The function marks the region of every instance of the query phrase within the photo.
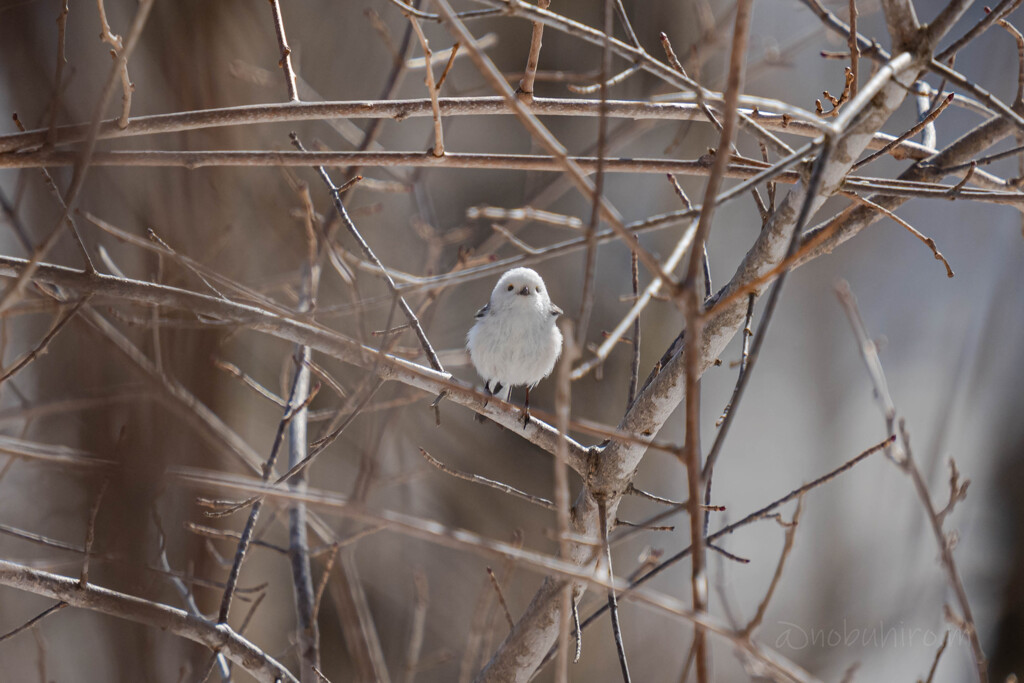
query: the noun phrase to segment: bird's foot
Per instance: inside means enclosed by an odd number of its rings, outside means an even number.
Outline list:
[[[524,428],[528,427],[531,420],[531,416],[530,414],[529,407],[524,407],[521,412],[521,416],[522,422]]]
[[[486,422],[486,418],[483,414],[477,413],[474,414],[474,418],[477,422],[482,423]],[[485,397],[483,403],[483,407],[487,407],[489,403],[489,397]],[[485,389],[490,393],[489,386],[485,384]]]

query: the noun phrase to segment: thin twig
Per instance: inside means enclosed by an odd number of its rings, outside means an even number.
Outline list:
[[[927,677],[924,681],[924,683],[932,683],[939,662],[948,644],[949,635],[949,631],[947,630],[941,643],[935,655]]]
[[[434,467],[457,478],[474,483],[490,487],[517,498],[551,510],[555,510],[555,504],[550,500],[524,492],[509,485],[474,474],[460,471],[450,467],[434,458],[424,448],[419,448],[421,455]]]
[[[857,25],[858,13],[856,4],[856,0],[849,0],[849,15],[850,35],[848,39],[848,47],[850,55],[850,70],[851,74],[850,91],[850,97],[856,97],[858,89],[860,51],[857,39]]]
[[[31,277],[35,269],[56,243],[62,225],[69,220],[76,206],[89,169],[96,145],[98,132],[102,122],[102,116],[120,71],[116,65],[109,73],[106,83],[94,108],[92,121],[85,135],[86,143],[76,155],[72,177],[67,191],[64,196],[61,215],[46,237],[34,250],[27,266],[19,275],[15,282],[10,284],[0,297],[0,312],[6,311],[21,295],[24,285]],[[140,0],[134,19],[123,48],[119,53],[120,62],[126,65],[128,57],[134,50],[155,0]],[[102,0],[98,1],[102,12]]]
[[[510,630],[514,629],[515,625],[499,582],[494,572],[490,567],[485,567],[492,585],[495,591],[497,598],[502,609]]]
[[[49,126],[46,143],[50,147],[54,146],[57,140],[57,122],[60,109],[60,99],[63,87],[63,68],[67,61],[65,40],[67,19],[69,12],[69,5],[68,0],[64,0],[57,18],[58,35],[57,40],[57,56],[55,69],[53,98],[50,106],[49,119]]]
[[[318,584],[314,600],[313,622],[317,621],[324,593],[331,577],[331,572],[338,557],[338,551],[344,544],[336,542],[332,546],[325,562],[321,578]]]
[[[580,306],[576,330],[577,337],[576,344],[580,347],[584,347],[594,301],[594,286],[596,274],[597,252],[597,232],[600,216],[600,207],[605,181],[604,165],[607,137],[607,107],[602,105],[598,113],[597,166],[594,182],[594,193],[591,205],[591,214],[586,234],[587,243],[584,261],[584,275]],[[606,39],[602,47],[602,57],[600,73],[600,101],[605,104],[608,98],[608,86],[607,79],[611,66],[611,53],[609,49],[610,34],[613,28],[613,17],[612,0],[604,0],[604,24]]]
[[[436,157],[443,157],[445,152],[442,121],[438,99],[440,84],[435,84],[433,69],[430,63],[432,55],[427,39],[415,16],[409,13],[408,17],[424,53],[424,57],[427,63],[425,69],[425,83],[431,103],[434,123],[434,144],[430,151]],[[454,58],[454,50],[451,57]]]
[[[769,604],[779,584],[786,562],[792,550],[796,532],[803,506],[803,496],[797,498],[797,506],[792,518],[786,527],[784,545],[773,576],[765,595],[758,607],[755,614],[743,629],[742,632],[749,637],[761,624],[766,613]]]
[[[748,296],[747,310],[742,331],[741,355],[739,369],[737,376],[737,387],[744,373],[746,372],[750,349],[750,341],[753,335],[752,324],[755,295],[751,292]],[[720,427],[731,411],[737,390],[735,386],[733,393],[716,423],[716,427]],[[713,461],[717,456],[717,450],[715,446],[719,446],[717,439],[708,456],[708,461]],[[705,475],[710,478],[710,470]]]
[[[868,199],[854,193],[842,192],[843,195],[852,198],[859,203],[883,214],[898,224],[924,243],[932,252],[936,260],[941,261],[946,269],[947,277],[951,278],[955,276],[950,264],[938,249],[934,239],[926,236],[917,230],[906,221],[900,218],[894,213],[882,206]]]
[[[83,586],[76,580],[0,559],[0,583],[27,592],[66,602],[73,607],[86,609],[169,632],[223,653],[230,661],[263,683],[298,683],[297,679],[284,667],[269,655],[224,625],[193,617],[188,612],[166,606],[156,602],[93,585]]]
[[[101,28],[100,39],[111,46],[111,56],[118,64],[122,88],[122,112],[118,122],[120,129],[128,126],[132,95],[135,86],[130,81],[127,69],[127,56],[123,54],[125,50],[125,45],[120,35],[113,33],[106,19],[104,0],[97,0],[98,10],[101,22]]]
[[[825,474],[797,488],[780,498],[707,536],[707,542],[710,543],[754,522],[770,517],[779,507],[800,497],[804,494],[831,481],[867,458],[892,444],[896,437],[890,436]],[[687,547],[662,561],[630,583],[628,590],[619,594],[619,598],[625,598],[635,589],[690,555],[691,547]],[[684,511],[686,506],[678,506],[646,520],[645,524],[658,522],[679,511]],[[584,629],[595,621],[609,609],[607,604],[599,608],[581,624]],[[545,661],[555,654],[553,647]]]
[[[218,614],[218,623],[227,624],[231,604],[243,562],[247,552],[263,502],[262,498],[258,497],[252,500],[252,507],[236,549],[235,556],[227,579]],[[273,471],[279,448],[284,439],[288,424],[294,416],[295,411],[303,407],[305,403],[300,403],[298,394],[300,374],[295,373],[289,393],[287,406],[279,423],[269,455],[263,466],[262,480],[266,482]]]
[[[946,62],[964,47],[984,32],[998,20],[1008,15],[1020,4],[1022,0],[1001,0],[990,12],[986,12],[980,20],[960,38],[952,43],[945,49],[935,55],[935,61]]]
[[[67,323],[72,319],[89,297],[87,296],[77,300],[74,304],[64,309],[57,318],[47,333],[33,349],[22,356],[0,375],[0,384],[8,380],[30,363],[46,352],[49,344]]]
[[[539,22],[534,22],[532,26],[531,40],[529,48],[527,62],[524,75],[517,89],[517,94],[526,101],[532,100],[536,75],[539,64],[539,57],[542,44],[544,25]],[[547,9],[550,5],[550,0],[538,0],[538,8]],[[443,19],[439,15],[438,20]]]
[[[404,678],[405,683],[413,683],[419,665],[420,657],[425,631],[427,612],[429,605],[429,595],[427,577],[421,568],[416,568],[413,573],[414,594],[412,618],[412,625],[405,655]]]
[[[614,588],[610,588],[607,592],[607,602],[611,616],[612,629],[621,671],[623,683],[630,683],[631,679],[622,637],[617,600]],[[606,564],[606,570],[610,580],[614,580],[611,549],[608,540],[608,533],[607,510],[603,501],[598,500],[598,512],[600,523],[601,540],[603,547],[603,558]]]
[[[630,377],[627,407],[632,405],[635,399],[638,386],[641,346],[641,328],[639,312],[634,318],[633,324],[632,347],[632,355],[630,369]],[[631,251],[631,278],[632,290],[634,299],[638,299],[639,293],[639,265],[637,255]]]
[[[954,94],[950,93],[945,99],[926,116],[913,127],[880,149],[854,164],[851,170],[854,171],[885,154],[902,142],[916,135],[924,128],[932,123],[954,100]]]
[[[445,372],[418,319],[403,297],[398,292],[394,281],[363,237],[351,219],[341,199],[340,190],[333,182],[323,166],[318,166],[317,171],[328,188],[332,198],[336,211],[352,237],[356,240],[367,259],[377,267],[392,293],[396,296],[399,305],[411,324],[423,348],[432,367],[439,372]],[[301,152],[305,152],[297,136],[293,132],[292,141]]]
[[[960,619],[970,644],[979,683],[988,683],[987,663],[967,595],[953,553],[953,549],[942,527],[942,521],[937,513],[927,486],[913,458],[909,437],[903,417],[898,420],[902,452],[894,455],[893,460],[910,478],[923,507],[934,537],[939,548],[941,563],[961,611]],[[846,281],[842,281],[836,286],[837,294],[849,320],[859,344],[862,357],[868,369],[887,427],[894,439],[897,413],[888,389],[884,373],[875,345],[871,342],[853,295]]]
[[[435,5],[445,20],[445,24],[456,40],[465,46],[476,67],[492,87],[499,92],[530,134],[556,161],[560,169],[566,173],[578,191],[590,202],[598,201],[602,217],[629,248],[637,252],[640,259],[652,273],[660,275],[667,280],[654,255],[640,244],[636,237],[625,228],[621,216],[607,200],[596,193],[593,185],[581,168],[569,158],[566,149],[508,85],[491,59],[480,50],[473,36],[455,14],[447,0],[435,0]]]
[[[89,582],[89,570],[90,558],[95,537],[96,522],[103,497],[110,483],[110,478],[105,478],[102,483],[90,511],[87,528],[85,542],[83,548],[83,558],[82,567],[79,580],[79,585],[84,588],[88,586]]]
[[[567,441],[571,411],[571,368],[578,353],[572,321],[563,317],[559,321],[565,347],[556,371],[556,426],[560,436],[554,458],[554,498],[557,524],[559,559],[568,562],[572,560],[571,544],[568,537],[570,532],[570,509],[567,455],[568,448]],[[575,591],[573,582],[565,581],[560,593],[558,640],[559,648],[558,661],[556,667],[556,678],[559,683],[568,683],[570,623],[575,601]],[[581,645],[578,639],[577,648]]]
[[[5,641],[28,629],[32,628],[48,616],[59,611],[68,606],[68,602],[59,601],[39,614],[29,620],[23,624],[8,632],[0,636],[0,642]]]
[[[460,44],[455,42],[448,52],[450,52],[447,63],[442,71],[441,76],[437,79],[436,89],[438,96],[443,85],[448,76],[456,58],[457,57]]]
[[[1014,106],[1019,107],[1024,101],[1024,37],[1018,29],[1004,19],[1000,19],[996,22],[1007,31],[1015,41],[1017,47],[1018,61],[1018,85],[1014,101]]]
[[[703,527],[700,511],[702,480],[700,428],[701,383],[698,368],[701,356],[704,298],[698,295],[698,275],[701,270],[701,260],[716,207],[715,203],[724,172],[728,164],[730,150],[736,130],[738,97],[743,85],[752,0],[740,0],[737,5],[725,100],[724,117],[718,148],[705,189],[704,199],[685,280],[680,283],[678,293],[683,297],[686,322],[686,338],[684,342],[685,371],[686,431],[684,449],[680,455],[687,472],[691,543],[693,547],[690,578],[693,609],[698,613],[707,610],[707,583]],[[705,683],[709,680],[706,635],[699,626],[694,631],[694,642],[697,682]]]
[[[296,84],[296,76],[292,66],[292,51],[288,45],[279,0],[270,0],[274,20],[274,24],[281,57],[278,65],[285,73],[288,96],[289,100],[293,102],[300,101]]]

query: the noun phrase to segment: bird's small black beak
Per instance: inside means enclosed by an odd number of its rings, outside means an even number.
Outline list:
[[[527,296],[530,294],[530,290],[528,286],[524,286],[520,291],[519,289],[518,294],[522,296]]]

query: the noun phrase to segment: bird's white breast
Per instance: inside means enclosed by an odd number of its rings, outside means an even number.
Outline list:
[[[481,376],[488,380],[500,382],[504,386],[533,386],[550,374],[561,351],[562,336],[556,325],[555,316],[550,313],[548,305],[541,308],[532,306],[515,311],[515,315],[510,315],[511,311],[491,311],[479,319],[467,335],[467,345],[474,364]]]

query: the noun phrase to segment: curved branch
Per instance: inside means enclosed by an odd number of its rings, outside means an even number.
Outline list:
[[[806,204],[808,218],[842,185],[843,179],[875,133],[904,100],[908,91],[898,82],[887,79],[856,120],[836,134],[829,159],[822,165],[820,189],[811,197],[807,197],[807,185],[803,182],[789,192],[746,256],[730,282],[720,294],[725,295],[770,271],[785,258],[800,214]],[[525,670],[532,672],[538,667],[557,636],[558,591],[546,591],[543,586],[512,634],[507,638],[479,677],[479,681],[500,681],[508,671]],[[574,533],[586,537],[597,537],[599,525],[595,496],[605,501],[610,515],[614,513],[647,449],[644,445],[612,442],[594,459],[595,467],[586,480],[587,485],[573,509]],[[683,399],[685,382],[681,334],[662,358],[651,380],[641,391],[620,424],[619,429],[630,433],[657,434]],[[697,370],[701,374],[712,364],[745,321],[745,300],[735,299],[731,305],[712,307],[703,322]],[[915,72],[923,67],[925,58],[897,56],[900,72]]]
[[[38,264],[31,280],[59,286],[73,292],[174,309],[233,323],[295,343],[305,345],[350,364],[374,369],[380,378],[400,382],[436,395],[445,390],[447,400],[467,407],[488,417],[553,455],[560,435],[552,426],[535,419],[523,428],[519,409],[511,404],[487,396],[449,374],[388,354],[381,355],[377,349],[359,343],[323,326],[299,320],[249,304],[243,304],[174,287],[102,274],[91,274],[52,264]],[[568,464],[583,477],[587,475],[589,450],[577,442],[569,439]],[[17,277],[29,262],[14,257],[0,256],[0,277]]]
[[[221,654],[253,676],[256,680],[271,683],[278,681],[298,683],[297,679],[277,661],[224,624],[218,624],[193,616],[182,610],[162,605],[158,603],[90,584],[83,587],[77,580],[0,559],[0,584],[62,601],[73,607],[83,608],[164,630],[205,646]]]

